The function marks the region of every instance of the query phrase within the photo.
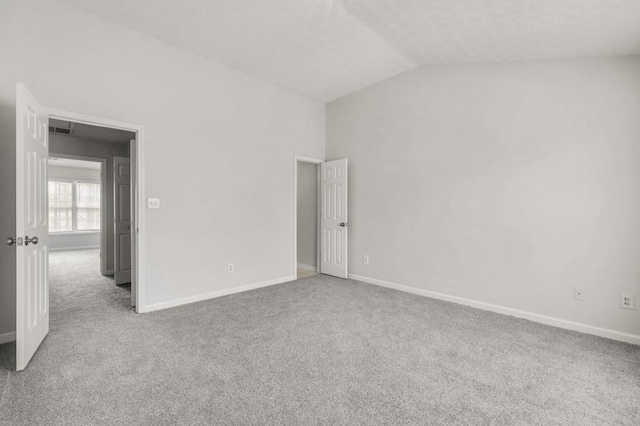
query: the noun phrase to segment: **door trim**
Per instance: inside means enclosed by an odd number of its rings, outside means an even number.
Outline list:
[[[300,156],[295,155],[294,158],[294,195],[293,210],[294,214],[293,227],[293,245],[294,249],[293,254],[293,275],[296,281],[298,279],[297,268],[298,264],[297,257],[297,204],[298,200],[297,191],[298,187],[297,183],[298,177],[298,163],[302,162],[314,164],[317,166],[326,161],[315,158]],[[316,272],[319,272],[320,262],[320,227],[319,220],[317,220],[317,243],[318,245],[316,267]],[[320,207],[320,198],[319,183],[320,171],[318,166],[317,176],[317,181],[318,189],[317,194],[318,212]]]
[[[101,184],[100,221],[101,225],[100,232],[100,248],[101,254],[100,265],[100,271],[101,275],[107,275],[107,237],[107,208],[106,204],[107,200],[107,175],[107,162],[106,158],[69,154],[63,154],[53,153],[49,149],[49,158],[53,157],[58,158],[82,160],[97,162],[101,163],[101,169],[100,186]]]
[[[137,195],[135,210],[135,221],[137,225],[137,233],[132,233],[132,239],[135,239],[135,249],[133,253],[135,281],[137,286],[135,312],[140,313],[147,312],[146,301],[146,254],[145,247],[146,227],[144,202],[145,198],[145,157],[144,153],[145,143],[145,131],[144,126],[115,120],[51,108],[45,108],[50,118],[57,119],[95,126],[112,128],[136,133],[136,165],[135,188]]]

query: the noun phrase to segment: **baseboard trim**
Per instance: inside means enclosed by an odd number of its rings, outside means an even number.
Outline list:
[[[10,332],[8,333],[4,333],[0,334],[0,344],[3,344],[12,342],[16,340],[16,333],[14,332]]]
[[[298,263],[297,266],[300,269],[308,270],[313,272],[317,272],[317,267],[300,263]]]
[[[145,306],[144,312],[150,312],[188,304],[229,295],[248,291],[256,289],[288,282],[296,280],[295,279],[294,275],[288,276],[232,288],[205,293],[199,295],[148,305]]]
[[[399,284],[376,279],[353,274],[349,274],[349,278],[366,283],[394,289],[405,292],[435,299],[446,301],[476,308],[497,313],[516,317],[561,328],[594,335],[637,345],[640,345],[640,335],[631,334],[561,319],[512,308],[501,306],[466,298],[416,288]]]
[[[82,250],[96,249],[100,249],[100,246],[75,246],[73,247],[65,247],[49,248],[49,252],[67,251]]]

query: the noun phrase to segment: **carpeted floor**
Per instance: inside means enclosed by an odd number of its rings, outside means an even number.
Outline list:
[[[308,270],[306,269],[298,268],[297,271],[297,275],[298,279],[307,278],[313,276],[317,274],[317,272]]]
[[[0,424],[86,425],[95,424],[225,424],[284,425],[330,424],[353,425],[400,424],[501,424],[640,425],[640,347],[360,283],[319,275],[284,284],[139,316],[130,310],[127,290],[114,286],[112,281],[94,274],[98,261],[94,254],[77,252],[72,257],[82,271],[71,275],[62,265],[62,257],[54,253],[51,259],[51,332],[25,372],[9,372],[14,344],[1,346]]]

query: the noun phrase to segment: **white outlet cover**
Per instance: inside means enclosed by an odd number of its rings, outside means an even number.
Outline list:
[[[635,295],[622,293],[620,295],[620,307],[624,309],[636,310],[635,309]]]
[[[584,292],[583,290],[578,288],[574,288],[574,300],[583,301],[584,301]]]
[[[148,198],[148,208],[151,209],[159,209],[160,207],[160,199],[158,198]]]

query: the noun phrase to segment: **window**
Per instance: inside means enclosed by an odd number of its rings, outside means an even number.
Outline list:
[[[88,182],[54,181],[49,181],[49,232],[69,232],[96,231],[100,230],[100,184]]]
[[[69,232],[73,231],[73,225],[72,221],[73,211],[73,182],[67,182],[49,181],[49,226],[50,232]]]
[[[77,204],[76,208],[77,214],[76,229],[79,231],[100,230],[100,184],[92,183],[79,182],[76,183],[77,191]]]

